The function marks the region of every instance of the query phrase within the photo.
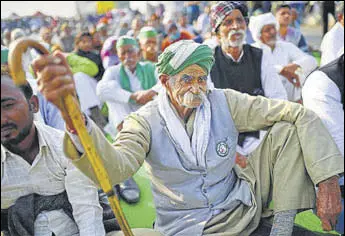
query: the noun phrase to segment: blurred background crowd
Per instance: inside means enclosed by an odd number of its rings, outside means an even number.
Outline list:
[[[170,34],[172,23],[175,23],[183,37],[193,38],[199,43],[212,38],[210,22],[209,16],[210,8],[216,1],[147,1],[139,2],[119,1],[115,2],[75,1],[76,14],[72,17],[64,17],[53,15],[48,15],[39,11],[31,15],[24,16],[18,15],[14,12],[1,20],[1,35],[2,45],[9,46],[10,42],[21,36],[28,36],[34,39],[47,41],[51,44],[60,46],[63,51],[70,52],[75,49],[74,40],[76,36],[79,32],[90,32],[93,38],[94,48],[99,50],[109,36],[119,37],[123,35],[137,36],[141,28],[145,26],[150,26],[154,27],[158,34],[158,43],[161,51],[164,38]],[[322,33],[318,38],[321,38],[336,21],[335,10],[335,1],[284,1],[292,6],[291,22],[291,26],[300,29],[302,25],[313,27],[323,26]],[[249,8],[249,16],[257,15],[273,11],[276,6],[283,3],[283,1],[246,1]],[[311,41],[312,50],[319,50],[319,45]],[[247,37],[248,43],[252,43],[252,39]],[[45,37],[43,31],[49,32]],[[318,39],[318,44],[322,40]]]

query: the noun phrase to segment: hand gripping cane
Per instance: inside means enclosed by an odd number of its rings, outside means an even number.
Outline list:
[[[66,117],[70,118],[88,157],[98,180],[103,190],[108,197],[112,209],[125,236],[133,236],[132,232],[121,208],[118,200],[113,190],[108,174],[105,169],[101,159],[98,155],[92,140],[88,133],[82,118],[82,114],[72,95],[63,96],[64,111],[62,111]],[[22,85],[26,83],[26,78],[25,73],[22,67],[22,55],[29,47],[33,48],[42,55],[45,54],[49,54],[47,49],[36,41],[29,39],[22,38],[12,43],[9,52],[9,58],[8,62],[11,74],[15,84],[18,86]]]

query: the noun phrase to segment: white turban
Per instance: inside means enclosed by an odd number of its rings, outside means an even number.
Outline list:
[[[249,30],[251,31],[253,38],[256,42],[261,41],[260,39],[261,35],[262,29],[264,26],[273,24],[275,25],[277,30],[279,29],[278,23],[276,19],[272,13],[267,13],[256,16],[252,16],[250,19],[249,26]]]

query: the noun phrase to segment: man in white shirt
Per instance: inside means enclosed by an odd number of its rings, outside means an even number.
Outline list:
[[[305,107],[314,111],[321,119],[333,138],[344,158],[344,53],[342,56],[309,75],[304,86],[302,91],[303,101]],[[344,208],[338,222],[336,229],[339,233],[344,234]],[[342,200],[344,206],[344,177],[342,177],[339,182],[342,189]]]
[[[106,102],[109,109],[109,123],[117,128],[117,132],[121,130],[123,121],[127,115],[137,110],[143,105],[152,100],[158,93],[160,84],[156,85],[158,76],[155,71],[155,66],[150,62],[139,62],[141,56],[138,43],[133,37],[123,36],[118,39],[116,47],[119,58],[121,63],[115,66],[109,67],[105,72],[102,79],[97,85],[96,93],[102,102]],[[139,201],[139,188],[131,177],[118,187],[120,196],[125,199],[128,203],[135,203]]]
[[[301,98],[301,88],[304,83],[305,77],[317,67],[317,61],[311,56],[305,53],[292,43],[277,40],[278,22],[272,13],[267,13],[260,15],[251,17],[249,25],[249,29],[251,30],[254,40],[257,41],[252,45],[262,49],[272,57],[272,61],[275,69],[286,90],[289,101],[300,102]]]
[[[106,235],[102,220],[102,209],[99,203],[97,188],[84,174],[80,172],[64,154],[62,142],[64,133],[38,122],[33,122],[33,114],[38,111],[38,101],[28,84],[20,88],[16,87],[8,74],[2,71],[1,80],[1,201],[2,219],[6,214],[8,218],[8,229],[12,235],[40,235],[44,236],[59,235],[86,235]],[[26,217],[29,215],[34,217]]]
[[[338,21],[328,33],[326,33],[322,41],[320,48],[322,54],[321,57],[321,66],[325,65],[334,60],[338,58],[340,50],[344,47],[344,3],[345,2],[341,1],[337,4],[336,8],[336,12],[337,18]]]
[[[138,43],[134,38],[127,36],[123,36],[118,39],[116,49],[121,63],[115,66],[109,67],[106,71],[101,81],[97,85],[97,94],[101,101],[107,103],[109,110],[109,122],[119,130],[121,130],[122,123],[125,117],[139,108],[143,105],[152,100],[154,96],[158,93],[160,86],[156,85],[158,76],[155,71],[155,68],[153,64],[149,62],[141,62],[139,61],[141,57]],[[145,89],[145,86],[151,87]]]

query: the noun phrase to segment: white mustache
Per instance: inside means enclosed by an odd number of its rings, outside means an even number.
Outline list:
[[[243,38],[246,33],[244,30],[231,30],[228,35],[228,37],[229,41],[231,37],[235,34],[241,34]]]
[[[189,91],[183,96],[183,103],[182,105],[188,108],[195,108],[195,107],[194,103],[197,101],[201,101],[200,102],[199,106],[200,105],[202,104],[206,96],[202,90],[199,94],[195,94]]]

